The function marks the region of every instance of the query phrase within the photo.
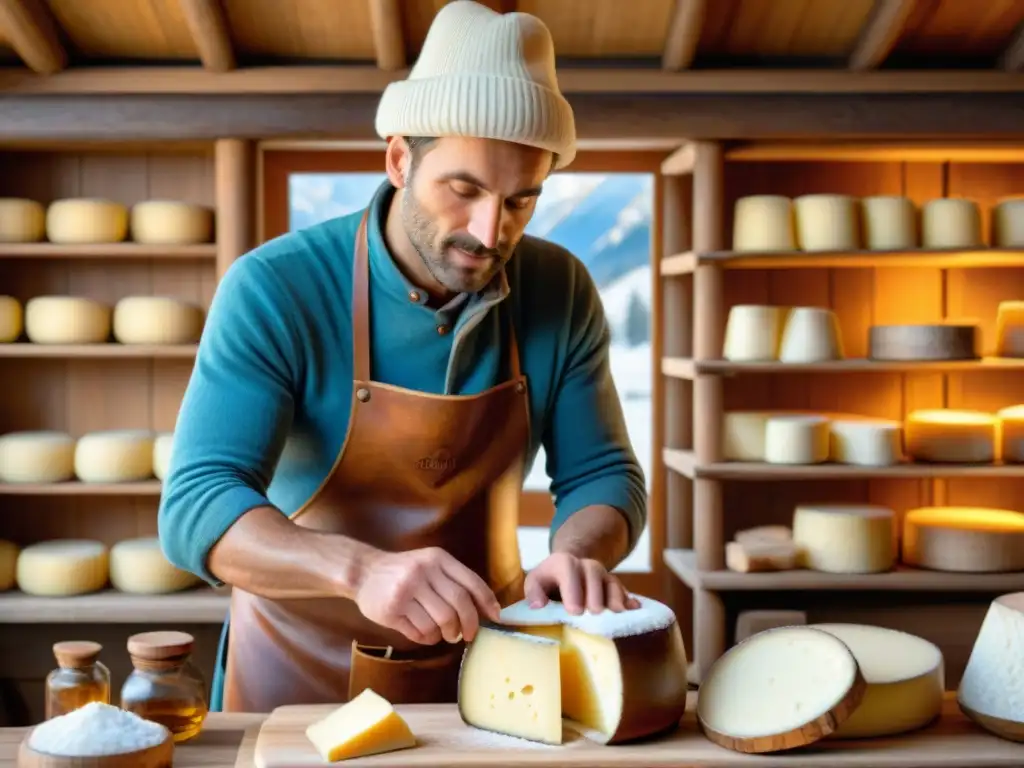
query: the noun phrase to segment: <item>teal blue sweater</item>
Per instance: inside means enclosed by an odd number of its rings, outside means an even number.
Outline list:
[[[352,391],[352,336],[351,321],[352,253],[361,211],[278,237],[238,259],[225,274],[214,296],[175,430],[175,445],[159,508],[159,534],[163,551],[173,564],[219,586],[207,567],[207,554],[229,527],[251,508],[270,505],[290,514],[310,498],[330,470],[346,434]],[[439,311],[409,297],[415,291],[396,267],[383,241],[382,221],[394,190],[385,182],[371,201],[368,238],[371,278],[371,377],[376,381],[432,393],[472,395],[502,382],[508,375],[498,304],[508,305],[515,325],[524,374],[528,377],[532,432],[527,459],[530,465],[543,443],[556,511],[552,534],[578,509],[600,503],[618,508],[628,521],[632,548],[646,521],[645,479],[632,449],[609,366],[609,333],[598,292],[583,264],[564,249],[537,239],[525,237],[506,268],[507,282],[473,296],[462,296]],[[451,324],[452,333],[437,334],[436,325]]]

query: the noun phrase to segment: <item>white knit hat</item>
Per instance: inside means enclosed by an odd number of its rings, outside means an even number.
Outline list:
[[[576,152],[574,117],[568,101],[561,94],[556,81],[554,47],[549,30],[539,18],[525,13],[500,14],[471,0],[457,0],[442,7],[433,20],[416,63],[406,80],[389,83],[382,96],[376,116],[376,132],[383,138],[394,136],[463,136],[504,140],[549,150],[557,155],[555,168],[563,168],[573,160]]]

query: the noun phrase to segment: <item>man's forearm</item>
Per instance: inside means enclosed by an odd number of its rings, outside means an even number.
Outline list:
[[[208,568],[221,581],[250,593],[271,599],[297,599],[339,597],[354,598],[361,582],[366,562],[377,550],[348,537],[301,528],[271,506],[250,510],[233,524],[209,553]]]
[[[610,571],[625,558],[629,550],[629,526],[623,514],[613,507],[605,505],[592,505],[580,509],[571,515],[556,532],[552,542],[552,552],[564,552],[582,558],[593,559],[600,562]]]

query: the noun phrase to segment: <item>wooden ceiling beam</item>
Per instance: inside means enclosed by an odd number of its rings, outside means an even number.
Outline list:
[[[706,10],[706,0],[676,0],[664,47],[662,59],[662,69],[669,71],[677,71],[690,68],[697,52]]]
[[[915,0],[876,0],[848,60],[848,69],[855,71],[864,71],[876,68],[888,57],[902,33],[909,17],[915,6]]]
[[[237,65],[226,12],[220,0],[179,0],[180,6],[204,68],[212,72],[226,72],[235,69]]]
[[[368,0],[374,46],[378,68],[390,72],[404,69],[407,65],[405,44],[403,32],[401,12],[399,0]]]
[[[40,0],[0,0],[0,27],[14,50],[31,70],[42,75],[49,75],[62,71],[68,64],[68,55],[59,37],[57,24]]]
[[[1010,72],[1019,72],[1024,71],[1024,23],[1017,30],[1012,39],[1001,55],[999,61],[999,66],[1004,70]]]

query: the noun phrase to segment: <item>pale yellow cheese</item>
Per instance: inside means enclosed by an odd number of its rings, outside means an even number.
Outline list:
[[[902,541],[902,561],[908,565],[940,571],[967,572],[1008,572],[1024,570],[1024,514],[1010,510],[979,507],[926,507],[909,510],[904,517]]]
[[[753,195],[737,199],[734,208],[733,241],[733,251],[749,251],[772,252],[797,250],[794,214],[790,198],[778,195]]]
[[[109,558],[110,580],[114,588],[126,593],[143,594],[162,594],[175,592],[190,588],[199,584],[202,579],[191,573],[178,569],[169,562],[163,554],[158,537],[147,537],[118,541],[110,550]]]
[[[1024,247],[1024,197],[1019,196],[1000,200],[992,209],[992,247],[1007,248],[1017,248]]]
[[[9,296],[0,296],[0,343],[9,343],[17,341],[23,329],[24,313],[22,305],[16,298]]]
[[[802,548],[804,564],[809,569],[833,573],[875,573],[891,569],[896,562],[896,524],[893,510],[875,505],[841,504],[804,504],[795,508],[793,522],[793,541]]]
[[[806,251],[853,250],[861,247],[859,210],[856,199],[850,196],[834,194],[812,194],[800,196],[794,199],[799,247]]]
[[[21,243],[36,242],[42,240],[45,235],[45,209],[40,203],[34,200],[22,198],[0,198],[0,243]]]
[[[128,234],[128,210],[125,205],[111,200],[88,198],[72,198],[53,201],[46,211],[46,230],[48,239],[52,242],[70,244],[103,243],[114,243],[123,241]]]
[[[908,455],[916,461],[951,463],[976,463],[993,461],[996,450],[996,416],[979,411],[946,409],[912,411],[905,419],[905,448]]]
[[[181,344],[198,342],[202,330],[203,314],[199,307],[174,298],[151,296],[134,296],[122,299],[116,304],[113,313],[113,335],[118,342],[126,344]]]
[[[829,421],[825,416],[813,415],[776,415],[767,420],[765,432],[765,461],[774,464],[812,464],[825,462],[829,459],[830,441]]]
[[[54,483],[74,479],[74,454],[76,441],[68,434],[56,431],[27,431],[8,433],[0,437],[0,483]]]
[[[726,461],[764,462],[765,452],[765,432],[768,420],[774,413],[770,411],[729,411],[724,414],[723,423],[723,456]]]
[[[133,205],[130,214],[130,226],[131,238],[136,242],[150,244],[184,245],[210,242],[213,236],[213,212],[209,207],[173,200],[149,200]]]
[[[417,743],[416,738],[403,718],[397,713],[389,702],[371,689],[367,688],[351,700],[321,719],[308,726],[305,733],[324,761],[332,762],[390,752],[415,747]]]
[[[40,596],[70,596],[89,593],[102,589],[106,584],[108,577],[108,549],[99,541],[72,539],[59,539],[42,542],[25,547],[19,554],[17,564],[17,582],[19,589],[28,594]]]
[[[31,342],[42,344],[73,344],[102,343],[107,341],[111,330],[111,310],[109,306],[89,298],[72,296],[37,296],[28,301],[25,308],[25,332]]]
[[[1015,405],[1000,410],[996,413],[997,423],[997,458],[1006,463],[1024,463],[1024,405]]]
[[[112,430],[88,433],[80,438],[76,446],[74,463],[76,476],[83,482],[102,483],[113,483],[145,480],[153,477],[154,434],[144,430]]]
[[[789,363],[809,363],[843,359],[843,348],[838,320],[834,312],[828,309],[816,307],[793,307],[787,316],[780,344],[779,361]]]
[[[752,362],[777,360],[788,308],[784,307],[755,305],[736,305],[731,308],[728,317],[724,336],[723,357],[728,360],[736,362]]]
[[[840,463],[861,466],[890,466],[902,461],[902,425],[899,421],[866,418],[862,419],[839,418],[830,421],[830,452],[831,460]]]
[[[17,562],[19,551],[19,547],[13,542],[6,540],[0,539],[0,592],[8,590],[16,585],[17,575]]]
[[[1024,728],[1024,600],[1024,591],[999,596],[991,602],[973,646],[959,685],[957,701],[985,728],[1004,737],[1016,731],[1017,739]]]
[[[155,436],[153,447],[153,472],[156,478],[162,480],[166,479],[168,473],[173,445],[173,433],[161,433]]]
[[[896,250],[911,249],[918,246],[917,225],[917,213],[912,201],[905,196],[867,196],[861,200],[864,231],[865,247],[870,250]]]
[[[1024,301],[1004,301],[999,303],[997,310],[996,323],[996,356],[1017,358],[1024,357]]]
[[[983,242],[980,211],[977,202],[962,198],[938,198],[926,202],[922,208],[922,243],[925,248],[960,248],[981,247]]]

